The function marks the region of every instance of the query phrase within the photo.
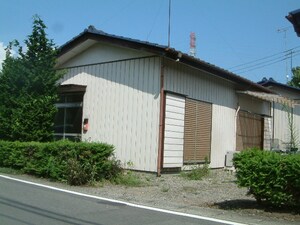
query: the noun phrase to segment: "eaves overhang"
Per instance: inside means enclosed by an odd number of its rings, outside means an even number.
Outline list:
[[[300,37],[300,9],[296,10],[293,10],[295,11],[289,12],[289,13],[286,17],[286,19],[290,21],[293,25],[295,31],[298,37]]]
[[[78,47],[79,46],[87,45],[84,47],[88,47],[95,43],[100,42],[129,48],[141,51],[145,51],[163,57],[170,59],[207,72],[212,75],[234,83],[238,86],[240,90],[248,90],[264,92],[269,93],[274,93],[273,91],[238,75],[214,65],[206,62],[197,58],[190,56],[167,46],[152,43],[110,34],[104,32],[96,29],[92,26],[90,26],[81,33],[60,47],[59,51],[58,60],[63,59],[65,55],[69,54],[69,57],[71,57],[83,50]]]
[[[237,91],[238,94],[248,95],[249,96],[254,97],[261,100],[270,102],[277,103],[291,107],[295,107],[294,106],[299,104],[299,102],[277,94],[266,93],[262,92],[248,91]]]

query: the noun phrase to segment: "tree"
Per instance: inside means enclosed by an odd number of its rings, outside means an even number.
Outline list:
[[[0,76],[0,91],[1,89],[0,100],[1,104],[0,109],[0,138],[5,140],[36,141],[48,141],[53,140],[53,122],[56,111],[55,103],[57,100],[57,90],[58,82],[63,74],[54,69],[56,63],[57,49],[52,40],[48,39],[45,31],[46,27],[43,21],[38,16],[34,16],[32,32],[24,42],[27,50],[25,54],[17,41],[12,42],[8,47],[6,56]],[[14,57],[11,53],[14,46],[18,49],[18,54]]]
[[[288,83],[288,85],[295,87],[296,87],[300,88],[300,67],[296,67],[292,69],[292,74],[293,74],[292,78]]]

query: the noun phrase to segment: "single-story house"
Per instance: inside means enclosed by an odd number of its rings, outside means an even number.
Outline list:
[[[116,158],[132,169],[160,173],[165,170],[182,169],[186,166],[208,160],[211,168],[225,167],[225,157],[228,152],[232,152],[255,146],[262,148],[270,145],[272,113],[271,108],[271,101],[285,101],[279,96],[275,95],[272,90],[216,66],[173,49],[165,46],[109,34],[90,26],[84,31],[62,46],[58,58],[57,69],[61,69],[67,72],[61,81],[59,92],[61,101],[57,104],[59,110],[55,123],[55,130],[57,138],[78,138],[83,141],[100,142],[106,142],[114,145]]]
[[[294,87],[284,84],[277,82],[273,79],[262,78],[264,79],[257,83],[271,90],[279,95],[284,97],[290,99],[290,104],[282,102],[273,102],[271,108],[272,124],[271,131],[271,149],[287,151],[285,150],[290,150],[292,142],[297,146],[299,146],[300,136],[299,130],[300,126],[300,88]]]

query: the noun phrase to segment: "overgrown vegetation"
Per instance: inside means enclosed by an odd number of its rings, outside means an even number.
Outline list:
[[[210,170],[209,167],[208,159],[206,157],[205,162],[203,165],[194,165],[193,168],[189,171],[185,171],[180,174],[181,176],[190,180],[200,180],[209,175]]]
[[[25,46],[23,50],[18,41],[12,41],[8,46],[6,50],[6,58],[3,63],[3,67],[0,73],[0,128],[0,139],[14,141],[40,141],[44,142],[53,140],[53,124],[56,111],[55,104],[57,100],[57,92],[58,80],[63,76],[62,72],[57,72],[54,68],[56,63],[57,49],[54,45],[53,41],[48,39],[45,31],[46,27],[42,20],[38,16],[34,16],[32,32],[24,42]],[[16,54],[11,53],[16,52]]]
[[[283,105],[283,109],[287,114],[287,123],[289,135],[289,145],[288,150],[292,152],[296,152],[298,149],[299,142],[298,137],[298,131],[296,127],[294,122],[293,109],[292,107],[287,105]]]
[[[112,181],[114,184],[121,185],[129,187],[138,187],[145,186],[145,182],[138,176],[138,174],[132,171],[124,171],[120,173],[116,177],[112,179]]]
[[[288,83],[288,85],[295,87],[300,88],[300,68],[299,66],[292,69],[292,74],[293,74],[291,79]]]
[[[105,179],[113,179],[121,173],[120,163],[113,158],[114,147],[111,145],[100,143],[76,143],[68,141],[61,141],[48,143],[28,142],[16,142],[0,141],[0,167],[5,167],[20,170],[25,173],[58,181],[65,181],[72,185],[82,185]]]
[[[233,159],[233,162],[236,169],[237,184],[242,187],[247,187],[249,190],[249,194],[254,196],[259,203],[265,203],[269,205],[279,207],[285,206],[300,207],[300,154],[295,154],[283,155],[278,153],[256,149],[249,149],[236,154]]]

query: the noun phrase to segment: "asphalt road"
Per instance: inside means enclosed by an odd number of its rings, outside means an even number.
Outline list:
[[[47,225],[56,224],[54,225],[64,224],[83,225],[81,224],[92,225],[116,225],[120,224],[129,225],[153,224],[160,225],[174,225],[185,224],[189,225],[196,224],[206,225],[227,224],[232,223],[225,223],[171,214],[158,211],[150,210],[138,207],[133,207],[125,203],[108,201],[98,198],[87,197],[51,189],[0,177],[0,225],[15,225],[24,224],[33,225],[31,224]]]

